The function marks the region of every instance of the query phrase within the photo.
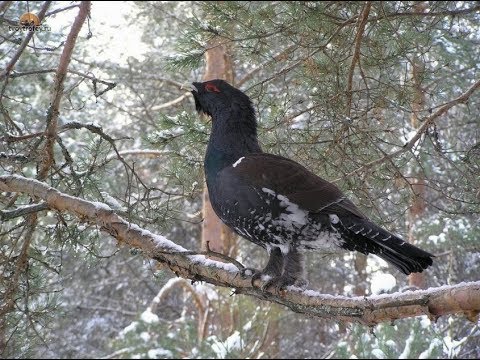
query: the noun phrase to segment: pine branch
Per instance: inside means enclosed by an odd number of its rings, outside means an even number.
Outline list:
[[[453,107],[457,105],[466,103],[470,97],[480,86],[480,80],[477,80],[472,86],[461,95],[438,108],[438,110],[424,120],[422,124],[418,129],[414,136],[399,149],[391,153],[370,162],[343,176],[343,178],[347,178],[358,173],[368,170],[373,167],[379,165],[396,157],[404,153],[413,148],[416,143],[432,124],[441,116],[448,112]],[[341,180],[337,178],[334,182]]]
[[[119,241],[129,246],[143,250],[145,255],[162,263],[180,277],[197,281],[204,281],[215,285],[234,288],[236,294],[245,294],[261,299],[283,305],[294,311],[308,315],[349,322],[358,322],[369,326],[398,319],[426,315],[434,319],[446,314],[464,314],[473,322],[480,311],[480,281],[429,289],[425,290],[368,297],[347,297],[320,294],[311,290],[301,291],[293,288],[277,293],[260,291],[261,280],[257,280],[253,287],[249,278],[242,278],[236,266],[208,259],[202,255],[195,255],[162,236],[156,235],[123,219],[106,205],[88,201],[62,193],[42,182],[15,175],[0,176],[0,191],[25,193],[43,199],[50,208],[76,215],[80,220],[96,225]]]

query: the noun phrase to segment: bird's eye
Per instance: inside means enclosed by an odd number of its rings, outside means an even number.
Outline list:
[[[205,89],[207,92],[211,92],[220,93],[220,91],[217,86],[212,83],[208,83],[205,85]]]

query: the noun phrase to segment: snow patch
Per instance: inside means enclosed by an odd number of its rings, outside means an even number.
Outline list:
[[[122,330],[119,335],[123,338],[126,334],[132,331],[135,331],[138,325],[138,323],[139,322],[135,321],[131,323]]]
[[[377,273],[372,277],[371,284],[371,290],[372,294],[377,295],[386,292],[391,291],[396,285],[396,281],[395,277],[390,274],[382,273]]]
[[[159,322],[159,318],[156,314],[152,313],[150,307],[149,307],[141,314],[140,319],[146,323],[150,324],[153,323]]]
[[[212,336],[208,339],[212,342],[211,347],[217,356],[217,358],[224,359],[228,353],[234,351],[243,349],[244,344],[241,338],[239,331],[236,331],[231,335],[224,341],[219,341],[216,336]]]
[[[149,356],[147,357],[153,359],[166,358],[171,358],[173,357],[173,353],[169,350],[167,350],[162,348],[158,348],[156,349],[150,349],[147,354]]]
[[[145,342],[148,342],[151,338],[150,334],[147,332],[143,332],[140,334],[140,338]]]
[[[428,359],[432,358],[432,354],[435,349],[435,348],[439,348],[442,346],[442,342],[438,339],[436,338],[434,339],[433,339],[429,346],[426,350],[419,354],[419,359]]]
[[[387,358],[386,354],[380,349],[376,348],[371,351],[371,355],[375,358],[379,359],[383,359]]]

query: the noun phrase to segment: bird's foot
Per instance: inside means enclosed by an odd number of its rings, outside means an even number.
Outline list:
[[[290,276],[280,275],[273,274],[268,271],[263,270],[261,271],[256,269],[250,268],[245,268],[240,271],[241,276],[245,279],[250,277],[252,287],[255,287],[255,282],[265,276],[263,285],[260,287],[263,292],[269,289],[273,289],[277,293],[287,287],[292,285],[299,288],[303,290],[307,288],[308,280],[302,278],[298,278]]]
[[[276,275],[264,270],[259,270],[252,268],[245,268],[240,271],[240,273],[243,279],[251,278],[251,283],[252,287],[255,287],[255,282],[258,280],[262,280],[262,277],[266,276],[265,277],[264,281],[269,282],[273,280],[274,279],[279,279],[282,277],[280,276]],[[265,286],[265,284],[261,287],[263,291]]]
[[[278,276],[270,279],[265,282],[261,288],[263,292],[269,289],[273,289],[277,293],[285,289],[289,286],[294,286],[304,290],[307,288],[308,282],[306,279],[300,278],[295,278],[288,276]]]
[[[240,271],[240,273],[242,278],[245,279],[250,277],[252,286],[254,286],[254,282],[262,277],[263,273],[262,271],[252,268],[245,268]]]

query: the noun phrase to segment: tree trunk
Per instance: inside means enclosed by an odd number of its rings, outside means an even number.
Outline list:
[[[408,242],[414,244],[417,242],[415,234],[415,221],[425,213],[426,204],[425,203],[425,198],[427,190],[424,178],[417,169],[413,169],[410,184],[412,192],[411,203],[407,216],[408,226]],[[418,128],[420,124],[419,119],[419,113],[425,106],[426,99],[422,86],[422,80],[425,68],[425,64],[420,59],[416,58],[412,61],[412,77],[414,88],[414,97],[412,105],[412,114],[410,118],[411,124],[414,129]],[[413,273],[409,275],[409,285],[419,288],[425,288],[426,284],[425,273]]]
[[[236,254],[235,235],[227,226],[223,224],[213,211],[209,198],[208,191],[205,185],[203,196],[203,207],[202,211],[203,215],[202,240],[202,250],[206,250],[208,242],[210,250],[234,257]],[[206,53],[206,67],[204,77],[204,81],[215,79],[223,79],[233,84],[234,77],[232,60],[230,54],[230,45],[220,38],[216,38],[211,41],[210,46]]]

